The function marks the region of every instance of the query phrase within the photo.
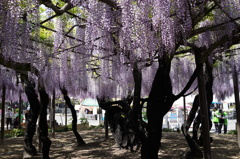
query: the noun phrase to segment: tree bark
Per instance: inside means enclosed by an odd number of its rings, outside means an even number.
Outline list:
[[[74,107],[71,103],[70,99],[67,94],[67,90],[63,89],[61,89],[62,93],[63,93],[66,104],[70,109],[71,111],[73,120],[72,121],[72,130],[77,140],[78,145],[76,146],[79,146],[86,145],[86,144],[80,135],[77,130],[77,116],[76,111]]]
[[[206,63],[206,69],[205,74],[207,77],[207,81],[205,85],[206,91],[207,107],[209,122],[209,130],[211,129],[212,125],[212,123],[210,119],[210,108],[213,98],[213,93],[212,88],[213,84],[212,65],[211,58],[209,62],[208,60]],[[203,141],[202,136],[201,134],[198,140],[198,130],[201,123],[201,115],[200,110],[197,116],[194,121],[193,128],[193,136],[192,138],[202,146]]]
[[[51,105],[52,110],[51,115],[51,121],[52,119],[51,124],[52,137],[55,138],[55,90],[53,90],[52,104]]]
[[[193,105],[191,110],[187,119],[182,126],[181,129],[191,150],[191,156],[196,156],[194,157],[202,158],[203,156],[203,154],[201,150],[197,144],[197,142],[191,138],[190,134],[188,132],[189,128],[195,117],[197,111],[199,107],[199,95],[196,95],[194,99]]]
[[[142,108],[140,106],[141,91],[142,79],[142,74],[140,70],[139,71],[138,67],[136,62],[135,65],[133,69],[133,74],[135,86],[134,87],[134,92],[133,103],[132,114],[132,118],[134,123],[137,124],[136,127],[139,127],[139,120],[141,120],[142,114]]]
[[[138,126],[140,125],[139,118],[139,114],[137,114],[137,120],[135,123],[133,117],[133,112],[137,113],[136,112],[132,110],[130,106],[132,99],[130,96],[126,98],[119,101],[109,101],[111,100],[105,101],[107,100],[103,97],[101,99],[97,97],[99,105],[102,109],[106,110],[106,113],[105,118],[109,124],[115,140],[117,146],[122,148],[129,149],[132,151],[138,150],[140,148],[140,144],[141,136],[143,133]],[[140,103],[138,107],[141,107]]]
[[[67,127],[67,107],[68,107],[66,103],[65,105],[64,113],[65,123],[65,127]]]
[[[240,104],[239,96],[239,92],[238,79],[238,75],[236,70],[236,66],[234,65],[233,71],[232,75],[233,74],[234,91],[235,100],[236,106],[237,123],[240,124],[240,107],[239,102]]]
[[[148,103],[147,108],[148,126],[148,141],[147,145],[143,145],[142,148],[143,149],[142,158],[153,159],[159,158],[158,157],[158,152],[161,145],[162,125],[164,115],[170,110],[173,103],[179,98],[184,95],[185,92],[189,89],[191,85],[194,81],[199,73],[202,69],[203,64],[202,63],[198,63],[196,68],[194,72],[186,86],[177,96],[173,95],[172,91],[172,87],[171,80],[169,75],[171,66],[171,61],[170,57],[166,57],[164,56],[159,59],[159,67],[155,76],[150,94],[149,95]]]
[[[30,109],[28,117],[28,121],[27,123],[26,130],[24,138],[24,147],[26,152],[31,155],[36,155],[37,153],[37,151],[35,147],[32,143],[32,141],[34,134],[36,130],[36,123],[39,115],[40,109],[40,105],[37,94],[36,93],[34,89],[35,85],[35,83],[30,81],[26,81],[25,92],[27,96],[28,100],[30,104]]]
[[[122,147],[122,142],[124,137],[122,136],[123,120],[122,114],[127,115],[129,114],[124,114],[123,109],[118,106],[113,106],[112,105],[114,102],[114,105],[120,105],[120,103],[119,101],[117,102],[110,101],[108,98],[106,102],[106,100],[105,97],[101,98],[98,98],[97,96],[98,103],[100,107],[106,111],[105,116],[105,122],[109,123],[110,129],[114,137],[115,142],[118,147]]]
[[[183,101],[184,111],[183,109],[184,115],[184,122],[185,122],[187,118],[186,105],[186,98],[185,100],[186,96],[183,96]]]
[[[104,117],[104,121],[105,135],[105,139],[108,139],[108,119],[107,115],[108,116],[106,111]]]
[[[0,144],[4,144],[4,135],[5,121],[5,101],[6,91],[6,87],[4,83],[3,82],[2,95],[2,110],[1,125],[1,143]]]
[[[240,106],[239,93],[238,78],[238,74],[237,74],[235,62],[234,62],[232,75],[233,79],[234,88],[234,92],[236,107],[235,105],[236,109],[237,121],[236,127],[238,134],[238,145],[240,149]]]
[[[201,135],[203,136],[202,142],[203,140],[204,158],[207,159],[211,159],[211,148],[210,143],[209,126],[209,109],[207,99],[206,87],[205,83],[203,70],[201,70],[199,75],[197,79],[198,79],[198,86],[199,92],[200,104],[201,122],[202,126],[201,133],[202,131]],[[195,55],[196,63],[199,63],[198,59],[201,57],[200,54],[200,52],[196,52],[196,57]],[[201,141],[201,136],[200,139]]]
[[[39,129],[40,139],[42,143],[42,154],[44,159],[49,159],[49,153],[50,147],[52,142],[51,141],[48,137],[48,133],[47,116],[47,109],[49,102],[49,97],[44,88],[40,88],[39,92],[40,94],[41,108],[39,120]]]
[[[142,74],[141,70],[139,70],[137,62],[134,65],[133,71],[134,83],[135,84],[134,87],[133,106],[132,109],[130,112],[129,119],[132,126],[133,130],[135,133],[135,134],[139,141],[140,140],[143,145],[146,145],[147,143],[147,139],[145,131],[145,127],[143,126],[142,113],[142,105],[140,104],[141,100],[141,96],[142,78]],[[140,151],[144,151],[143,149]]]
[[[150,94],[149,93],[149,98],[147,106],[147,112],[148,124],[147,128],[148,134],[148,145],[143,145],[143,149],[142,158],[153,159],[157,159],[158,157],[158,152],[161,144],[162,130],[162,124],[164,115],[169,111],[172,105],[175,100],[175,96],[172,93],[172,86],[169,74],[171,65],[170,60],[170,59],[166,58],[159,59],[159,67],[155,76]]]
[[[19,94],[19,110],[18,114],[19,118],[19,123],[18,128],[22,128],[21,121],[23,121],[22,108],[22,94],[21,96],[22,91],[20,91]]]

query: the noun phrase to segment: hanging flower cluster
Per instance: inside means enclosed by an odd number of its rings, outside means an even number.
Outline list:
[[[184,57],[173,59],[175,55],[177,47],[191,43],[197,47],[209,48],[212,44],[226,35],[231,37],[236,28],[236,23],[232,20],[239,17],[239,1],[225,0],[218,2],[218,7],[209,13],[209,15],[196,22],[203,12],[210,8],[213,2],[205,0],[143,0],[111,0],[116,6],[107,5],[107,2],[94,0],[82,1],[84,0],[70,0],[71,4],[79,10],[75,14],[82,18],[71,17],[67,14],[58,17],[51,21],[52,36],[48,36],[48,42],[42,42],[39,33],[41,24],[40,23],[39,4],[38,0],[28,0],[24,2],[19,0],[0,0],[0,54],[6,59],[21,63],[30,63],[32,68],[36,68],[39,72],[39,77],[36,78],[33,72],[28,74],[32,79],[45,85],[46,89],[50,94],[55,89],[59,89],[59,87],[66,87],[70,95],[82,97],[91,96],[106,96],[114,98],[123,97],[133,90],[134,86],[133,75],[132,71],[135,63],[143,74],[142,87],[142,96],[146,96],[150,92],[151,86],[153,80],[158,66],[155,59],[167,57],[172,62],[171,77],[175,94],[182,90],[195,68],[194,60],[188,57]],[[216,69],[216,74],[228,74],[216,80],[222,82],[231,80],[226,66],[227,61]],[[229,82],[218,87],[213,86],[221,99],[224,94],[230,94],[233,92],[227,92]],[[1,74],[1,82],[7,83],[5,78],[12,79],[8,86],[13,87],[10,83],[14,83],[14,79],[15,73],[13,72],[11,78]],[[209,26],[209,30],[198,34],[191,39],[197,29],[205,28]],[[55,12],[49,9],[44,14],[51,15]],[[240,64],[237,56],[234,60],[236,64]],[[217,25],[217,27],[210,27]],[[238,72],[240,68],[237,67]]]

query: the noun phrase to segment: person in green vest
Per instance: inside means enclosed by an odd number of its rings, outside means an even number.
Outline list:
[[[223,109],[219,109],[219,112],[217,114],[218,119],[219,119],[218,134],[222,134],[221,133],[222,126],[224,126],[224,134],[228,133],[227,132],[227,128],[228,122],[227,113],[223,111],[221,110]]]
[[[218,129],[219,121],[218,116],[217,118],[218,111],[216,107],[214,107],[212,111],[212,121],[214,124],[215,128],[215,132],[218,133]]]

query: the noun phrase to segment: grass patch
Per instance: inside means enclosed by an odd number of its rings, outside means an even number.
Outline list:
[[[103,124],[99,124],[101,125],[95,126],[92,125],[85,129],[85,130],[89,130],[100,129],[104,128],[104,125]]]
[[[10,134],[4,134],[4,138],[9,138],[14,137]]]
[[[237,130],[230,130],[226,133],[228,134],[232,134],[237,135]]]
[[[163,128],[162,131],[163,132],[174,132],[174,129]]]
[[[13,129],[11,132],[12,136],[19,137],[20,136],[24,136],[25,131],[22,129]]]

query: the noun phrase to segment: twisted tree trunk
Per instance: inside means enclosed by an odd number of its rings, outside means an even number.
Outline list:
[[[192,138],[188,132],[189,128],[195,117],[197,111],[199,107],[199,95],[196,95],[194,99],[193,105],[191,110],[189,114],[187,119],[182,126],[181,129],[191,150],[190,154],[188,155],[194,156],[200,158],[204,157],[203,156],[203,154],[198,145],[196,141],[192,139]]]
[[[138,150],[140,148],[141,132],[143,135],[143,132],[139,130],[142,126],[139,125],[139,118],[138,116],[135,123],[133,118],[134,114],[132,113],[136,113],[138,112],[132,110],[130,106],[132,99],[132,97],[128,97],[118,101],[113,101],[107,100],[103,97],[104,98],[97,98],[99,105],[102,109],[106,110],[106,114],[105,118],[107,118],[110,127],[116,143],[118,147],[129,149],[132,151]],[[143,106],[139,104],[139,108]]]
[[[42,154],[44,159],[49,159],[49,153],[50,147],[52,142],[51,141],[48,137],[48,133],[47,116],[47,109],[49,102],[49,97],[44,88],[40,88],[39,92],[40,94],[41,108],[39,120],[39,128],[38,130],[40,135],[40,139],[42,143]]]
[[[35,83],[31,81],[26,81],[25,92],[27,96],[28,100],[30,104],[30,109],[28,117],[28,121],[26,126],[26,130],[24,138],[24,148],[27,153],[31,155],[36,155],[37,153],[37,151],[35,147],[32,143],[32,141],[34,134],[36,130],[36,123],[39,115],[40,109],[40,105],[37,94],[36,93],[34,87],[35,87]]]
[[[166,59],[159,59],[159,67],[156,73],[155,77],[149,97],[147,108],[148,127],[148,141],[147,145],[143,145],[142,150],[143,148],[142,158],[147,159],[157,159],[158,157],[158,152],[161,144],[162,130],[162,124],[164,115],[169,111],[172,105],[175,100],[175,96],[172,93],[172,86],[169,74],[170,72],[170,67],[171,65],[170,60]]]
[[[6,91],[6,87],[4,83],[3,82],[2,93],[2,109],[1,124],[1,130],[0,134],[1,132],[1,137],[0,144],[4,144],[4,132],[5,118],[5,103]]]
[[[240,105],[239,92],[238,79],[238,75],[237,73],[235,61],[234,61],[232,76],[233,80],[234,90],[234,94],[236,106],[236,110],[237,120],[236,129],[238,133],[237,132],[238,138],[238,145],[240,149]]]
[[[200,105],[199,101],[200,101],[199,95],[197,95],[194,100],[192,109],[191,110],[188,117],[187,121],[185,121],[181,128],[184,135],[186,139],[191,150],[192,151],[188,153],[188,155],[198,157],[203,157],[203,153],[201,151],[199,147],[199,145],[201,146],[203,145],[202,128],[201,130],[201,134],[198,139],[198,132],[200,125],[202,122],[201,117],[201,113],[199,109],[198,114],[196,118],[194,119],[195,116],[198,109]],[[208,113],[209,123],[209,130],[211,129],[212,123],[210,119],[210,106],[212,102],[213,98],[213,94],[212,87],[213,83],[212,68],[212,62],[207,60],[206,65],[205,75],[207,75],[208,79],[205,85],[206,92]],[[188,133],[188,130],[190,126],[193,121],[194,121],[193,128],[193,134],[192,139]],[[213,138],[210,138],[210,142],[212,139]]]
[[[30,104],[30,109],[29,113],[28,118],[24,140],[24,147],[26,152],[32,156],[37,154],[37,151],[35,147],[32,143],[32,140],[36,130],[36,125],[39,114],[40,114],[39,125],[39,129],[40,139],[43,145],[42,148],[43,159],[48,159],[49,157],[49,150],[51,145],[51,141],[48,137],[48,127],[46,118],[47,116],[47,108],[49,100],[49,98],[47,94],[44,89],[45,88],[41,88],[39,91],[40,95],[41,103],[40,102],[39,103],[38,96],[35,91],[35,82],[26,80],[25,92],[27,96],[28,100]]]
[[[212,123],[210,119],[210,106],[212,102],[213,98],[213,93],[212,89],[213,83],[212,66],[211,62],[207,61],[206,63],[206,67],[205,74],[207,76],[207,80],[205,86],[206,91],[207,107],[208,108],[207,113],[208,111],[209,130],[211,129],[212,125]],[[203,142],[202,135],[202,133],[198,139],[198,137],[197,132],[201,123],[202,123],[201,119],[201,115],[200,110],[198,114],[198,115],[195,120],[193,126],[193,137],[192,137],[201,147]]]
[[[79,146],[86,145],[86,144],[80,135],[77,130],[77,116],[76,111],[74,107],[71,103],[70,99],[67,94],[67,90],[63,88],[61,90],[64,96],[65,101],[67,106],[70,108],[72,115],[73,120],[72,121],[72,130],[77,140],[78,145],[76,146]]]
[[[141,70],[139,70],[137,62],[136,62],[133,69],[134,85],[134,91],[133,102],[133,106],[130,112],[129,117],[130,123],[136,136],[136,139],[140,141],[141,141],[142,144],[146,146],[147,142],[146,130],[144,122],[142,119],[142,108],[144,103],[143,100],[141,105],[141,96],[142,78],[142,74]],[[141,151],[146,151],[143,149],[141,149]]]

